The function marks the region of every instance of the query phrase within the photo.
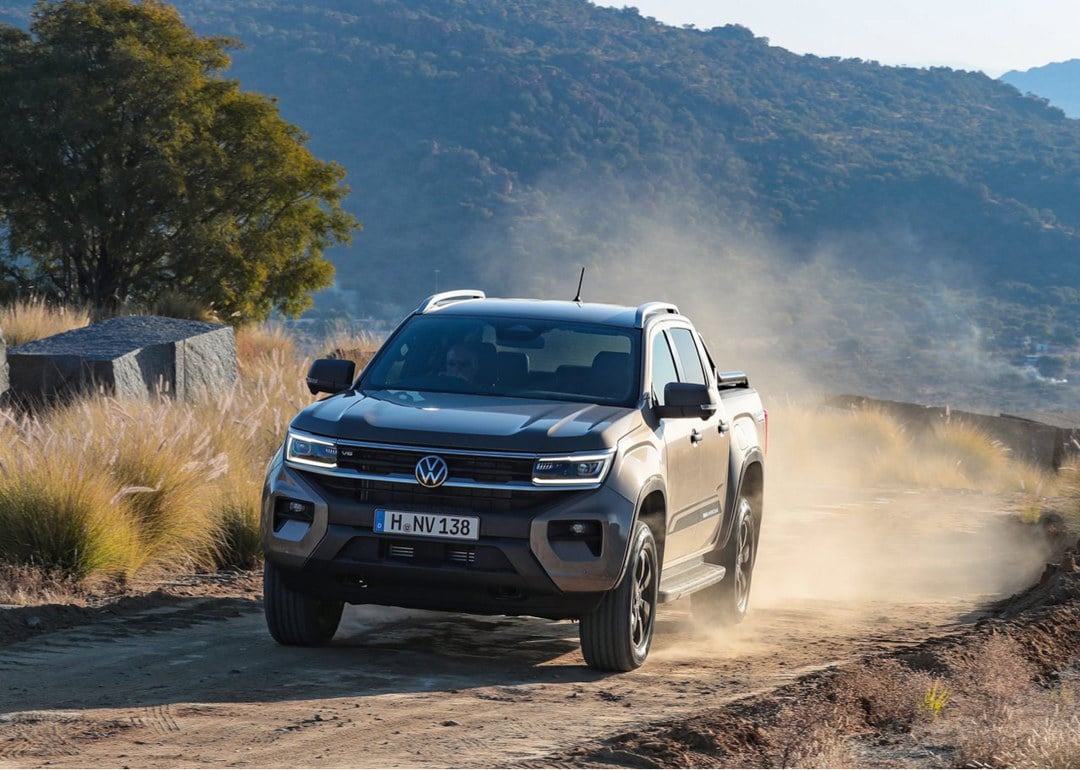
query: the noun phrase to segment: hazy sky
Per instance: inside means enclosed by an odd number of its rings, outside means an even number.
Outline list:
[[[757,36],[769,38],[770,43],[800,53],[812,53],[823,56],[857,57],[882,63],[921,66],[937,65],[983,71],[995,77],[1010,69],[1026,69],[1052,62],[1080,58],[1080,0],[839,0],[627,0],[623,2],[597,2],[601,5],[637,7],[641,14],[675,26],[691,23],[702,29],[736,22],[751,29]]]

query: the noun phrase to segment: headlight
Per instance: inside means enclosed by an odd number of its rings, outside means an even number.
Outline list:
[[[533,472],[533,483],[537,485],[589,485],[601,483],[610,466],[613,453],[572,455],[561,457],[542,457],[535,460]]]
[[[337,464],[337,448],[334,443],[317,439],[306,435],[289,432],[287,440],[286,456],[287,460],[298,463],[327,468],[335,468]]]

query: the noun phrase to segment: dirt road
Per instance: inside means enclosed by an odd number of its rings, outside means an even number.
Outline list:
[[[683,603],[662,607],[654,647],[646,666],[627,675],[602,675],[584,668],[574,623],[515,618],[465,616],[369,607],[347,607],[341,629],[330,648],[288,649],[275,645],[266,632],[255,596],[188,597],[127,616],[49,633],[0,648],[0,766],[156,767],[229,766],[467,767],[547,764],[544,757],[651,722],[694,712],[776,687],[803,673],[886,648],[956,631],[977,619],[979,606],[1037,576],[1044,554],[1016,525],[1009,499],[958,493],[845,493],[825,489],[770,503],[752,596],[753,612],[743,625],[726,633],[697,628]]]

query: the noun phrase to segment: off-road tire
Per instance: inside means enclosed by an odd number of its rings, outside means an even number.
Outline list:
[[[739,497],[736,506],[735,521],[728,541],[719,552],[719,563],[725,567],[726,573],[722,581],[699,591],[691,596],[692,611],[697,620],[705,625],[726,627],[740,623],[747,613],[754,565],[756,559],[758,530],[750,501],[745,497]]]
[[[344,602],[315,598],[294,590],[287,586],[279,568],[267,561],[264,566],[263,586],[265,619],[271,635],[279,644],[293,646],[315,646],[329,641],[334,635],[339,625]]]
[[[595,611],[581,618],[579,632],[583,654],[588,667],[603,671],[630,671],[642,665],[648,654],[652,639],[656,614],[660,569],[657,547],[651,529],[643,522],[637,521],[631,538],[629,562],[620,583],[606,594]]]

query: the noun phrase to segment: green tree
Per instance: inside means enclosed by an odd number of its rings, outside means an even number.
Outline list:
[[[294,315],[309,306],[311,293],[330,284],[334,267],[322,256],[327,247],[349,240],[358,222],[340,206],[347,191],[341,166],[317,160],[305,146],[306,134],[281,118],[273,100],[241,91],[237,81],[223,77],[232,40],[196,36],[172,6],[153,0],[40,0],[33,13],[29,33],[0,24],[0,262],[7,275],[19,271],[40,290],[106,309],[125,301],[150,302],[165,292],[189,294],[233,322],[264,319],[273,308]]]

